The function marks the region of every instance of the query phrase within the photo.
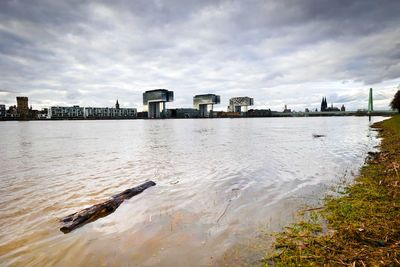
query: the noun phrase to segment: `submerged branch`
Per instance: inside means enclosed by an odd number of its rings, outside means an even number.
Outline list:
[[[77,228],[87,223],[92,222],[102,217],[104,217],[114,212],[124,200],[129,199],[134,196],[141,193],[146,189],[152,186],[156,185],[156,183],[152,181],[149,181],[139,186],[124,191],[111,197],[106,201],[92,206],[75,213],[68,215],[59,221],[63,224],[60,230],[64,233],[68,233]]]

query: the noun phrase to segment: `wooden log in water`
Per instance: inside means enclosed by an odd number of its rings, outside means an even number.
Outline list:
[[[128,199],[142,192],[146,189],[152,186],[156,185],[156,183],[152,181],[149,181],[139,186],[126,190],[121,193],[117,194],[113,196],[108,200],[67,216],[59,221],[63,224],[60,230],[64,233],[68,233],[77,228],[85,224],[106,216],[114,212],[124,200]]]

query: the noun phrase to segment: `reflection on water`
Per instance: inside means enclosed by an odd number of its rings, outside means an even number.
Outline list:
[[[247,237],[261,224],[268,222],[276,227],[285,223],[300,205],[327,192],[329,185],[338,181],[346,172],[355,171],[363,164],[366,153],[379,143],[366,117],[333,117],[329,118],[259,118],[235,119],[172,120],[4,122],[0,123],[2,158],[0,162],[0,262],[11,265],[101,265],[166,265],[173,266],[206,265],[212,257],[219,257],[229,248]],[[103,201],[112,195],[142,183],[147,180],[154,180],[158,185],[123,203],[113,214],[65,235],[60,231],[57,219],[93,204]],[[312,134],[324,134],[324,138],[313,138]]]

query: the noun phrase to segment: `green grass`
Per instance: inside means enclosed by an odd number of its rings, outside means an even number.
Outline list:
[[[388,120],[386,120],[381,123],[383,127],[390,128],[391,128],[396,135],[400,135],[400,114],[392,117],[392,119]]]

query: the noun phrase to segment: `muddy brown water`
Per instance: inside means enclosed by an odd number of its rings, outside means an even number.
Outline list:
[[[289,222],[292,215],[305,203],[313,202],[329,191],[329,187],[351,172],[356,172],[363,163],[368,151],[372,151],[379,142],[366,117],[332,117],[328,118],[269,118],[178,120],[71,121],[0,122],[0,186],[0,265],[113,266],[204,266],[253,234],[263,224],[275,229]],[[114,213],[66,234],[59,231],[59,218],[102,201],[115,194],[148,180],[154,180],[157,185],[123,203]],[[312,134],[325,135],[316,139]],[[384,119],[376,117],[372,121]]]

